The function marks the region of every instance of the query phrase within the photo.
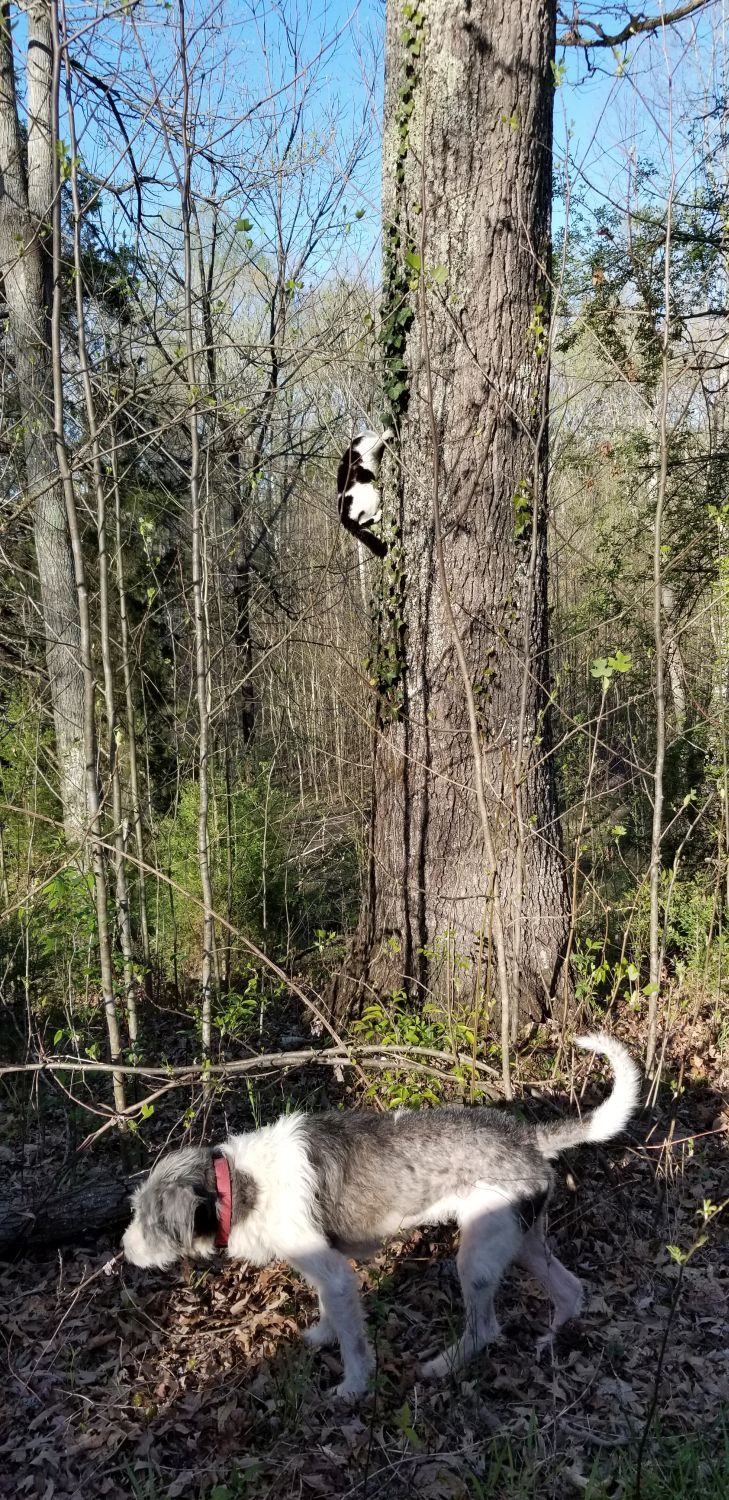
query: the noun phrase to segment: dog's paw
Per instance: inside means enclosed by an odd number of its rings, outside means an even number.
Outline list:
[[[301,1331],[301,1339],[309,1348],[324,1348],[330,1346],[336,1342],[336,1336],[331,1326],[325,1322],[320,1320]]]
[[[332,1393],[337,1400],[341,1400],[349,1402],[353,1402],[360,1398],[367,1390],[367,1382],[362,1383],[343,1380],[339,1385],[335,1387]]]
[[[334,1394],[337,1398],[348,1400],[354,1399],[361,1396],[367,1392],[370,1380],[375,1371],[375,1360],[371,1352],[369,1356],[345,1372],[343,1380],[335,1389]]]
[[[368,1369],[345,1377],[335,1389],[333,1393],[336,1398],[351,1401],[361,1397],[367,1392],[372,1371]]]
[[[451,1372],[451,1362],[445,1353],[424,1362],[419,1365],[419,1373],[422,1379],[429,1381],[439,1380],[445,1378]]]

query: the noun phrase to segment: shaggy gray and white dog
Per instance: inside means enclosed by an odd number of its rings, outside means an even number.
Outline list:
[[[372,1253],[381,1240],[420,1225],[456,1221],[461,1231],[457,1265],[465,1307],[463,1337],[421,1369],[425,1377],[437,1378],[464,1365],[498,1333],[493,1298],[505,1269],[513,1262],[527,1269],[545,1287],[552,1304],[551,1331],[576,1314],[581,1304],[581,1284],[546,1247],[543,1216],[554,1179],[550,1162],[569,1147],[611,1139],[624,1128],[639,1098],[639,1073],[627,1050],[614,1039],[598,1033],[578,1039],[579,1047],[607,1055],[616,1076],[612,1094],[586,1118],[538,1126],[522,1123],[498,1110],[479,1106],[392,1113],[332,1112],[313,1117],[296,1112],[254,1132],[231,1137],[220,1147],[183,1149],[160,1161],[133,1197],[133,1219],[122,1240],[126,1258],[140,1267],[167,1267],[185,1255],[210,1257],[224,1243],[229,1257],[260,1265],[282,1259],[300,1272],[319,1294],[320,1317],[303,1336],[313,1346],[339,1343],[345,1373],[337,1395],[357,1395],[365,1389],[375,1361],[362,1314],[358,1278],[347,1257]]]

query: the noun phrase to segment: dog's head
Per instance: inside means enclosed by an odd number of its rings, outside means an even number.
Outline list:
[[[131,1263],[140,1267],[166,1268],[184,1256],[207,1258],[214,1253],[218,1225],[214,1170],[210,1152],[202,1148],[192,1147],[172,1153],[153,1168],[147,1180],[136,1190],[132,1202],[132,1220],[122,1239],[124,1254]]]

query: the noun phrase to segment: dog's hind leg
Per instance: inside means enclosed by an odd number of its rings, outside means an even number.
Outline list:
[[[335,1394],[342,1396],[354,1396],[365,1391],[374,1366],[374,1354],[367,1336],[361,1302],[358,1278],[345,1257],[335,1250],[327,1246],[306,1253],[299,1252],[289,1257],[291,1263],[318,1292],[321,1319],[309,1333],[309,1342],[320,1346],[329,1342],[338,1342],[344,1367],[344,1377]]]
[[[549,1296],[552,1306],[550,1321],[550,1337],[567,1321],[577,1315],[582,1305],[583,1289],[579,1279],[568,1270],[550,1250],[546,1241],[543,1224],[536,1224],[522,1239],[515,1257],[517,1263],[527,1269],[544,1288]]]
[[[457,1266],[465,1310],[465,1322],[463,1336],[439,1356],[427,1362],[421,1369],[425,1379],[437,1379],[461,1368],[498,1335],[499,1329],[494,1310],[494,1297],[503,1274],[516,1253],[521,1235],[513,1207],[499,1195],[481,1190],[467,1201],[464,1214],[460,1217],[461,1241],[457,1259]]]

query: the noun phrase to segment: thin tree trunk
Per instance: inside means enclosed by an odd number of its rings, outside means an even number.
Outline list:
[[[131,812],[138,863],[137,875],[139,908],[139,931],[145,975],[145,987],[149,993],[151,981],[151,954],[147,908],[144,835],[143,831],[137,753],[136,718],[133,692],[128,617],[121,524],[121,501],[116,444],[112,433],[110,457],[114,492],[117,594],[120,624],[121,659],[125,698],[125,710],[129,764],[129,791],[131,803]]]
[[[199,729],[198,772],[199,802],[197,833],[197,850],[204,906],[201,978],[202,1017],[202,1046],[205,1057],[210,1056],[212,1041],[212,1002],[215,961],[214,904],[210,869],[208,824],[209,808],[210,721],[209,710],[209,675],[204,587],[204,550],[203,521],[200,497],[200,455],[195,344],[193,322],[192,221],[191,194],[191,146],[189,138],[190,89],[187,68],[184,0],[179,0],[180,58],[183,80],[183,95],[181,129],[184,160],[182,190],[186,367],[189,408],[192,601],[193,605],[195,649],[195,674]]]
[[[663,614],[666,624],[666,662],[671,690],[677,732],[683,732],[686,721],[686,673],[679,636],[675,592],[672,585],[663,582],[661,592]]]
[[[712,616],[712,637],[715,649],[715,679],[712,696],[715,706],[713,711],[718,724],[719,758],[721,766],[722,800],[723,813],[720,824],[719,839],[720,847],[723,836],[724,868],[724,903],[726,919],[729,923],[729,765],[727,753],[729,718],[729,528],[724,520],[717,519],[720,535],[719,552],[723,559],[714,593]],[[725,453],[729,428],[729,334],[725,334],[722,343],[723,362],[711,411],[713,430],[712,446],[719,457],[719,474],[718,485],[714,479],[717,467],[716,461],[709,472],[713,499],[717,490],[720,496],[723,492],[722,480],[723,470],[722,458]],[[721,865],[721,847],[718,859]]]
[[[337,1009],[349,1008],[368,992],[404,987],[414,998],[455,987],[465,1008],[490,1000],[500,1007],[506,986],[515,1019],[541,1015],[566,984],[563,961],[569,932],[569,899],[561,850],[548,721],[546,497],[547,378],[554,10],[550,0],[517,0],[505,11],[480,0],[467,9],[439,0],[405,18],[395,1],[388,6],[384,158],[384,290],[381,332],[390,423],[399,428],[395,462],[384,462],[385,517],[400,531],[383,565],[379,602],[380,631],[373,667],[378,692],[368,896],[355,946],[334,998]],[[501,931],[506,972],[494,996],[482,997],[482,954]],[[432,490],[437,453],[443,566],[439,579]],[[426,305],[432,385],[429,392],[422,308]],[[422,212],[427,212],[427,265],[420,256]],[[474,727],[482,776],[474,779]],[[456,641],[460,644],[469,691],[464,691]],[[490,837],[478,807],[480,778]]]
[[[77,147],[74,112],[67,67],[67,108],[69,124],[71,159],[70,179],[74,217],[74,272],[78,351],[91,451],[93,480],[97,509],[97,540],[99,580],[99,621],[106,716],[108,772],[111,785],[116,908],[116,919],[122,958],[129,1039],[134,1047],[138,1037],[137,990],[134,969],[134,956],[124,834],[122,798],[117,739],[117,724],[109,608],[109,568],[107,534],[107,501],[86,336],[81,244],[81,208],[78,188]]]
[[[54,149],[51,134],[50,62],[45,43],[49,34],[48,0],[33,0],[27,7],[28,31],[27,103],[28,107],[27,158],[18,117],[11,28],[11,5],[3,4],[0,14],[0,269],[14,351],[16,384],[22,424],[27,490],[33,505],[35,546],[45,639],[45,651],[54,721],[60,793],[66,835],[70,843],[84,842],[87,821],[83,721],[83,696],[78,609],[64,496],[55,449],[50,339],[51,278],[50,239]]]
[[[671,289],[670,283],[672,215],[675,190],[675,172],[672,166],[666,213],[666,232],[664,246],[664,318],[661,353],[661,383],[658,428],[659,462],[654,519],[653,566],[654,691],[656,719],[656,737],[649,883],[650,893],[648,1031],[646,1050],[646,1070],[651,1071],[657,1048],[659,999],[664,947],[664,925],[660,916],[661,847],[663,833],[663,785],[666,743],[666,708],[665,697],[666,651],[663,629],[663,524],[668,478],[668,448],[669,356]]]
[[[256,702],[253,675],[253,644],[251,624],[251,576],[252,572],[250,524],[248,510],[251,496],[243,493],[245,468],[241,460],[240,448],[236,447],[230,456],[232,475],[232,524],[236,542],[233,583],[234,629],[235,656],[234,669],[236,680],[242,683],[236,697],[238,709],[237,717],[243,744],[248,745],[254,733],[256,721]]]
[[[33,44],[45,58],[46,81],[50,102],[49,116],[51,125],[48,141],[53,183],[53,299],[51,329],[52,372],[57,463],[63,486],[68,529],[71,541],[78,606],[80,661],[84,687],[83,720],[86,790],[92,858],[102,999],[112,1064],[121,1060],[122,1047],[114,991],[113,967],[108,919],[106,875],[98,773],[95,715],[95,683],[92,659],[90,611],[82,542],[73,481],[65,441],[61,324],[61,213],[58,151],[54,147],[59,140],[58,119],[61,55],[56,0],[35,6]],[[120,1072],[112,1074],[115,1105],[121,1113],[126,1107],[124,1079]]]

